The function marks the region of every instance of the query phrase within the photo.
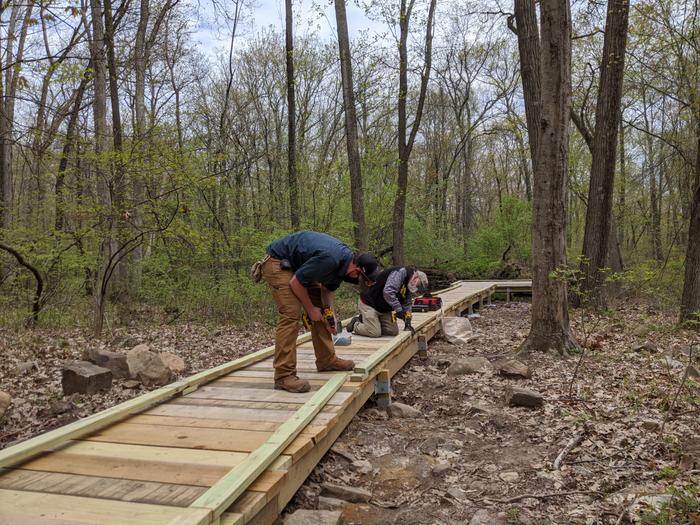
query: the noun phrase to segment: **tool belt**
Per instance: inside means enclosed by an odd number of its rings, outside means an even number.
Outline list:
[[[260,282],[262,278],[262,267],[271,257],[270,255],[266,255],[264,258],[254,263],[251,268],[251,276],[252,280],[256,283]]]

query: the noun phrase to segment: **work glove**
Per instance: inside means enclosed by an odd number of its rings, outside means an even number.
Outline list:
[[[405,319],[405,311],[401,310],[403,311],[400,311],[396,312],[396,317],[399,319]]]

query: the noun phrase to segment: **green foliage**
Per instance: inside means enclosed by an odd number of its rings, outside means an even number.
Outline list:
[[[512,261],[519,265],[526,266],[531,254],[531,236],[532,210],[529,202],[510,196],[505,196],[495,213],[493,220],[481,226],[468,240],[465,261],[461,269],[466,275],[482,278],[490,278],[502,264],[505,253],[507,260]]]
[[[671,502],[657,511],[645,512],[640,515],[639,523],[642,525],[682,525],[696,523],[700,517],[700,494],[697,485],[691,485],[682,489],[671,487],[668,491],[672,496]]]

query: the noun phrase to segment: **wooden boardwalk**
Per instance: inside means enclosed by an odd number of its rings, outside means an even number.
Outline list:
[[[352,346],[336,348],[340,356],[353,359],[358,365],[353,373],[319,373],[315,370],[313,349],[307,333],[298,339],[298,373],[312,384],[312,391],[304,395],[273,390],[272,348],[263,349],[238,360],[187,378],[108,410],[0,451],[0,525],[152,525],[267,524],[273,522],[344,428],[372,394],[379,379],[387,381],[439,331],[441,315],[457,315],[491,299],[494,292],[504,290],[500,282],[461,282],[441,292],[443,311],[413,315],[417,336],[402,331],[398,336],[373,339],[353,336]]]

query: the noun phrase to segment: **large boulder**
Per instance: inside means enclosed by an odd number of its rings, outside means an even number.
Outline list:
[[[476,356],[478,357],[469,357],[452,362],[447,371],[448,375],[453,376],[476,373],[490,370],[494,367],[487,358]]]
[[[172,377],[171,370],[166,366],[158,355],[150,350],[147,345],[141,344],[131,349],[127,355],[127,363],[131,377],[139,379],[145,386],[164,385],[169,383]]]
[[[185,371],[186,367],[185,361],[179,356],[175,354],[168,352],[162,352],[158,354],[161,360],[165,365],[168,368],[175,374],[180,374]]]
[[[9,407],[11,403],[11,396],[7,393],[3,391],[0,391],[0,420],[1,420]]]
[[[84,357],[89,361],[101,367],[106,368],[112,371],[113,377],[119,379],[124,378],[128,378],[130,374],[126,355],[122,353],[96,349],[88,349],[85,353]]]
[[[91,394],[103,390],[110,389],[112,382],[112,371],[96,365],[87,361],[73,361],[64,365],[62,376],[62,385],[64,395],[69,395],[75,393],[84,393]]]

